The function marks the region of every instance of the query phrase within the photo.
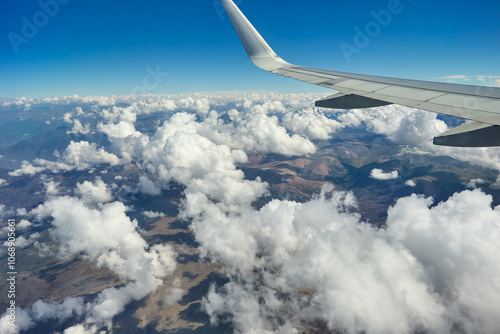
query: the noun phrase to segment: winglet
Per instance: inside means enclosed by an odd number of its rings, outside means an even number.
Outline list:
[[[256,66],[267,71],[274,72],[285,65],[290,65],[278,56],[270,47],[244,15],[234,3],[232,0],[221,0],[238,35],[249,57]]]

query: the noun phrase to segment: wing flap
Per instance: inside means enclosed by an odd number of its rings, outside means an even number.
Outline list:
[[[337,93],[315,102],[315,107],[320,107],[336,109],[352,109],[369,108],[387,105],[391,103],[384,101],[373,99],[359,95],[351,94]]]
[[[487,124],[479,122],[469,122],[471,123],[466,123],[456,128],[450,130],[434,138],[433,142],[435,145],[465,147],[483,147],[500,146],[500,126]]]

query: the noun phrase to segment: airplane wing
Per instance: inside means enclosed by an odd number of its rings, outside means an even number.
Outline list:
[[[299,66],[288,63],[278,56],[269,46],[232,0],[221,0],[231,20],[248,55],[254,64],[260,68],[270,72],[335,90],[340,92],[316,101],[316,106],[320,107],[338,109],[348,109],[367,108],[393,104],[398,104],[462,118],[473,121],[446,132],[434,138],[435,145],[471,147],[500,146],[500,88],[480,86],[463,85],[383,77],[349,73]]]

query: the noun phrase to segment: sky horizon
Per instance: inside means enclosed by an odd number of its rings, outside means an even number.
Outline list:
[[[112,1],[104,3],[94,0],[83,2],[72,0],[42,0],[35,2],[6,2],[0,17],[1,38],[0,71],[0,98],[37,98],[61,96],[170,94],[229,91],[272,91],[278,93],[299,93],[324,92],[324,88],[267,73],[255,67],[249,60],[219,0],[195,1]],[[474,6],[465,1],[419,2],[408,0],[337,2],[314,0],[308,3],[292,0],[284,7],[280,1],[236,0],[235,2],[275,51],[284,59],[295,64],[341,71],[433,81],[441,81],[477,85],[500,86],[500,72],[498,65],[500,30],[497,23],[500,17],[500,3],[481,1]]]

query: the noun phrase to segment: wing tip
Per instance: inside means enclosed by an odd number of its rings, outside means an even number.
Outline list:
[[[270,72],[276,71],[283,66],[289,64],[276,54],[259,33],[232,0],[221,0],[224,7],[249,57],[256,66]]]

